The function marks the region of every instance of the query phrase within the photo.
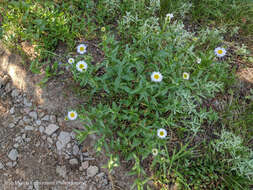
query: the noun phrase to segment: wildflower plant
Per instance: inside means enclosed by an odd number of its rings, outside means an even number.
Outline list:
[[[104,53],[104,61],[96,65],[89,64],[87,72],[83,73],[75,73],[75,80],[86,82],[80,84],[85,87],[84,91],[88,98],[87,102],[80,112],[82,120],[86,123],[85,127],[87,131],[95,132],[100,137],[97,146],[103,146],[106,151],[117,154],[119,151],[124,159],[134,161],[133,173],[140,177],[146,176],[139,161],[147,159],[155,152],[151,151],[155,147],[166,149],[165,154],[159,153],[154,160],[154,165],[160,164],[164,173],[169,167],[165,164],[170,164],[169,168],[174,171],[171,156],[181,155],[190,154],[187,144],[180,149],[166,150],[171,142],[169,130],[179,136],[189,136],[186,140],[190,140],[192,136],[204,130],[203,123],[216,122],[217,118],[215,111],[202,106],[204,100],[213,97],[224,89],[224,84],[231,79],[228,69],[228,65],[224,61],[216,67],[211,66],[215,57],[213,53],[214,48],[218,46],[218,41],[207,48],[200,51],[194,48],[199,44],[191,39],[196,35],[186,31],[183,24],[174,17],[174,22],[164,19],[157,18],[155,12],[150,11],[150,7],[141,10],[133,8],[129,12],[125,12],[118,22],[118,33],[123,35],[122,39],[118,39],[114,33],[106,32],[100,45]],[[196,65],[197,54],[206,58]],[[165,158],[164,163],[160,162],[161,156]],[[139,2],[138,6],[147,6]],[[203,40],[203,35],[198,37]],[[186,83],[183,79],[189,80]]]

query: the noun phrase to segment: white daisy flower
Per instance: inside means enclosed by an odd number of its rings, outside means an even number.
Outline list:
[[[190,73],[184,72],[183,75],[183,79],[188,80],[189,80],[190,75],[188,74]]]
[[[217,57],[221,57],[225,56],[226,52],[226,50],[224,48],[218,47],[217,48],[216,47],[214,51]]]
[[[166,137],[167,135],[167,131],[165,129],[161,128],[157,130],[157,133],[158,137],[162,139]]]
[[[77,46],[77,52],[81,54],[82,54],[86,53],[87,49],[86,51],[87,47],[85,44],[81,44]]]
[[[200,59],[202,58],[197,58],[197,60],[196,60],[198,64],[200,64],[202,60]]]
[[[163,78],[162,74],[159,72],[153,72],[151,75],[151,80],[154,82],[161,82]]]
[[[158,149],[154,148],[153,150],[152,148],[152,152],[153,156],[157,156],[158,154]]]
[[[83,70],[86,70],[88,66],[86,62],[84,61],[79,61],[76,65],[76,69],[81,72],[83,72]]]
[[[69,64],[73,64],[74,63],[74,59],[73,58],[69,58],[68,61]]]
[[[172,13],[168,13],[167,15],[166,13],[166,19],[170,18],[168,19],[171,20],[174,16]]]
[[[75,120],[76,119],[78,115],[76,111],[69,111],[68,114],[68,119],[71,120]]]

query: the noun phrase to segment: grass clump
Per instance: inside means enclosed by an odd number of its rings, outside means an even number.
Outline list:
[[[59,46],[59,44],[66,44],[70,51],[75,47],[77,39],[84,33],[89,34],[94,26],[86,16],[86,13],[79,9],[83,7],[83,3],[76,1],[57,3],[50,1],[29,0],[21,1],[16,1],[12,0],[4,3],[2,3],[3,11],[3,23],[2,27],[3,31],[3,41],[10,46],[18,49],[22,49],[20,44],[23,42],[27,42],[35,47],[35,51],[39,60],[50,60],[50,58],[55,56],[54,52]]]
[[[253,14],[253,2],[250,0],[229,0],[225,1],[219,0],[201,0],[203,1],[195,0],[188,1],[186,0],[161,0],[161,11],[164,15],[167,12],[175,12],[180,13],[179,15],[183,17],[187,20],[203,25],[215,26],[219,26],[226,27],[231,29],[236,27],[240,28],[241,32],[248,35],[252,35],[253,29],[253,24],[252,20]],[[231,32],[228,29],[227,33]]]

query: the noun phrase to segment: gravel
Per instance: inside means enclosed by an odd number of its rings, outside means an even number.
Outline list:
[[[7,118],[3,129],[9,130],[6,134],[14,134],[7,140],[10,142],[1,144],[1,148],[5,153],[0,161],[0,173],[8,169],[8,173],[4,172],[4,175],[10,179],[14,179],[16,175],[24,176],[29,180],[36,176],[32,176],[36,170],[36,169],[32,163],[38,162],[42,166],[46,168],[49,166],[53,167],[53,171],[48,171],[48,175],[58,180],[59,176],[65,178],[70,176],[74,176],[83,181],[83,186],[79,186],[79,189],[96,190],[97,188],[107,190],[106,184],[108,183],[107,175],[103,173],[99,173],[99,167],[95,166],[95,162],[90,166],[89,160],[96,160],[87,152],[83,154],[80,150],[77,142],[75,138],[75,133],[70,130],[66,131],[62,131],[68,124],[60,113],[48,111],[43,107],[33,105],[34,100],[30,98],[30,94],[26,94],[22,91],[13,86],[12,82],[2,80],[9,77],[0,77],[0,87],[3,92],[0,96],[4,98],[8,96],[8,107],[10,110],[6,112]],[[39,182],[34,182],[25,188],[39,190]],[[62,157],[58,158],[57,156],[58,150],[61,150]],[[88,161],[79,160],[79,156],[81,156]],[[59,165],[55,164],[57,160],[61,160]],[[52,189],[57,190],[59,187],[52,187]],[[30,174],[25,172],[31,170]],[[43,179],[38,177],[38,181]],[[53,146],[55,142],[57,146]],[[24,170],[23,166],[27,167]],[[0,181],[2,179],[0,174]],[[69,173],[67,172],[70,167]]]

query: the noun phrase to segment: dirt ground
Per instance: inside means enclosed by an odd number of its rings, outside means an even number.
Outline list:
[[[7,190],[17,189],[22,190],[28,189],[63,190],[61,189],[100,190],[119,189],[128,190],[135,177],[129,177],[125,174],[129,171],[122,166],[116,169],[110,174],[102,167],[108,161],[103,154],[98,155],[94,149],[94,145],[97,138],[95,135],[88,137],[83,144],[79,144],[74,137],[73,129],[83,129],[83,125],[79,120],[75,121],[65,121],[65,117],[68,111],[82,104],[82,100],[76,96],[71,87],[74,83],[65,69],[66,74],[60,76],[52,79],[43,87],[38,85],[44,73],[36,75],[29,72],[20,56],[12,53],[0,44],[0,189]]]

